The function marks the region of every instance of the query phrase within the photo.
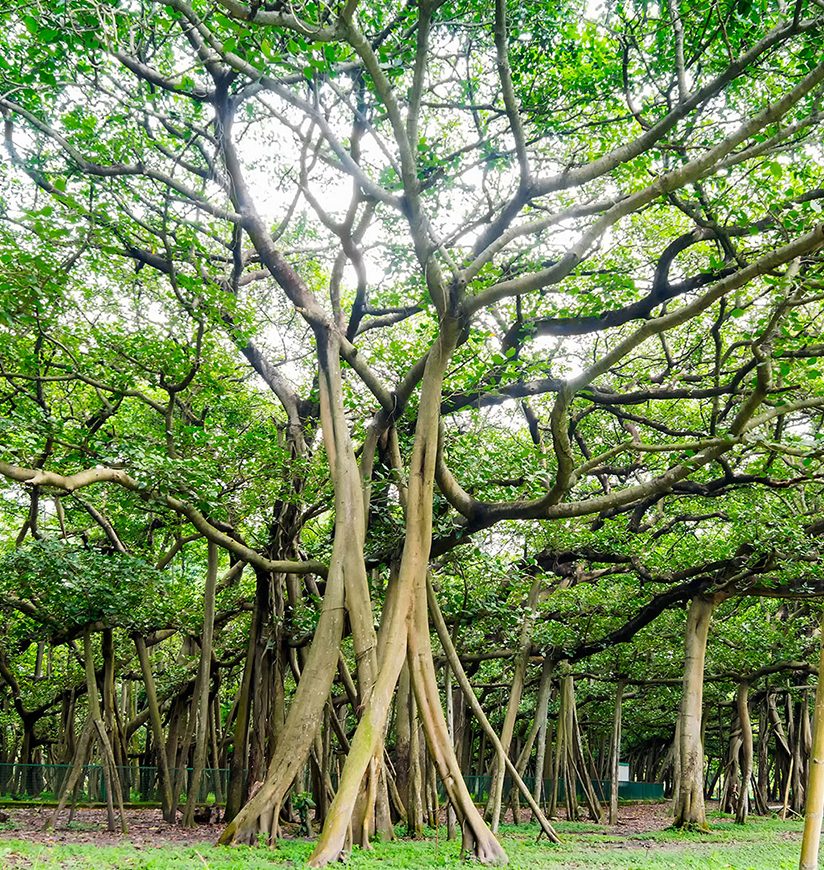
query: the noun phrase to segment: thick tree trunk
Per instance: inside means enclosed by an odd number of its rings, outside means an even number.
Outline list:
[[[335,533],[325,591],[313,640],[279,741],[263,784],[222,833],[219,843],[254,842],[259,832],[265,832],[273,841],[281,804],[292,782],[306,760],[323,716],[323,711],[336,673],[344,621],[344,594],[346,571],[362,570],[363,552],[357,543],[363,539],[363,500],[358,472],[342,402],[339,348],[333,336],[320,333],[318,337],[320,408],[324,438],[335,489]]]
[[[822,626],[818,684],[816,690],[811,752],[809,766],[809,776],[807,788],[805,820],[800,859],[799,870],[819,870],[819,848],[822,825],[824,821],[824,622]]]
[[[736,811],[736,823],[743,824],[747,821],[749,810],[749,799],[750,781],[752,777],[754,750],[752,724],[749,709],[749,684],[745,681],[741,681],[738,686],[736,698],[739,726],[741,730],[740,763],[740,781]]]
[[[311,866],[319,867],[340,858],[344,851],[347,832],[351,823],[361,781],[382,742],[393,695],[406,654],[409,617],[413,607],[416,588],[422,591],[425,606],[425,582],[432,537],[432,505],[443,375],[457,338],[457,323],[447,320],[442,325],[441,335],[429,352],[422,382],[414,444],[410,463],[408,492],[406,496],[406,530],[403,553],[395,588],[387,591],[389,613],[384,615],[381,632],[382,654],[378,674],[354,735],[341,776],[339,787],[317,845],[309,861]],[[415,691],[420,711],[420,686],[414,685]]]
[[[702,723],[704,666],[708,633],[712,614],[715,604],[714,600],[705,596],[696,596],[691,601],[686,625],[683,689],[679,718],[679,746],[678,761],[680,770],[678,795],[676,800],[674,827],[681,828],[708,830],[704,798],[704,755],[701,728]]]
[[[362,510],[357,520],[361,526],[361,532],[353,543],[361,555],[359,559],[351,559],[351,568],[345,572],[345,601],[352,633],[353,645],[356,663],[360,704],[361,710],[370,698],[378,672],[377,655],[377,639],[374,627],[374,617],[365,565],[362,557],[365,531],[365,516]],[[380,796],[382,802],[386,802],[386,781],[381,775],[383,763],[383,735],[382,732],[362,780],[353,812],[352,825],[353,842],[363,848],[370,848],[370,839],[375,829],[376,804]],[[391,834],[391,827],[382,832],[385,837]],[[367,476],[371,479],[371,469]]]

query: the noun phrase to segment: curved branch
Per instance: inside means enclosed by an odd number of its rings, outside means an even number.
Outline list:
[[[204,537],[236,555],[244,561],[254,566],[270,572],[303,574],[308,573],[326,574],[326,566],[319,562],[309,560],[299,562],[270,560],[221,531],[209,522],[203,514],[191,505],[171,495],[158,494],[157,498],[171,510],[185,517]],[[71,493],[88,486],[100,483],[113,483],[146,498],[151,496],[147,488],[122,470],[102,466],[84,470],[67,476],[45,470],[24,468],[0,461],[0,475],[28,486],[45,486]]]

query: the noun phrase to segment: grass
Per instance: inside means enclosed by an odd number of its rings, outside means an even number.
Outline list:
[[[591,824],[558,823],[564,843],[553,847],[544,840],[536,843],[537,828],[530,826],[502,826],[502,840],[515,870],[538,868],[549,870],[642,870],[794,870],[798,861],[801,822],[757,819],[742,828],[727,818],[714,818],[710,834],[685,834],[667,830],[623,836],[612,835]],[[209,868],[213,870],[255,870],[303,867],[313,845],[302,840],[284,841],[276,851],[261,847],[221,848],[206,844],[195,846],[141,846],[125,842],[114,847],[89,844],[54,845],[0,839],[0,867],[19,868],[90,870],[174,870],[189,868]],[[347,866],[372,869],[461,867],[458,842],[446,842],[441,831],[438,841],[378,843],[371,852],[354,851]]]

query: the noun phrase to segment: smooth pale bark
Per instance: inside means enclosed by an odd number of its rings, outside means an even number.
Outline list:
[[[770,735],[768,709],[766,697],[760,703],[758,718],[758,752],[757,773],[754,784],[755,810],[759,815],[769,815],[768,803],[769,799],[769,739]]]
[[[109,830],[114,830],[113,796],[117,798],[121,832],[125,834],[127,830],[121,785],[112,747],[106,731],[99,699],[92,647],[91,631],[87,628],[84,633],[84,660],[86,677],[89,717],[98,742],[102,759],[102,766],[107,789],[107,810]]]
[[[674,737],[671,749],[672,759],[673,783],[673,815],[680,801],[681,781],[681,741],[680,737],[681,727],[681,717],[679,712],[676,722]]]
[[[509,860],[501,845],[485,823],[468,790],[448,734],[439,694],[431,646],[427,601],[427,578],[425,577],[416,590],[409,633],[409,658],[412,681],[430,756],[436,765],[448,797],[455,810],[462,832],[461,852],[464,856],[485,864],[506,864]],[[451,661],[456,678],[461,678]],[[500,754],[500,742],[497,747]]]
[[[102,710],[106,731],[109,736],[116,766],[120,769],[127,766],[128,751],[117,704],[115,688],[115,673],[116,669],[113,630],[105,629],[101,634],[101,651],[103,659],[102,700]]]
[[[547,739],[548,707],[551,691],[554,662],[549,656],[545,656],[543,663],[536,707],[536,739],[535,779],[532,794],[536,803],[540,806],[542,798]]]
[[[410,613],[412,609],[416,585],[422,589],[425,603],[425,582],[431,545],[433,495],[443,375],[456,342],[458,323],[445,319],[439,338],[430,350],[423,375],[413,449],[410,461],[408,490],[406,497],[406,529],[403,552],[395,588],[392,592],[391,613],[384,617],[382,631],[386,640],[372,692],[366,702],[346,759],[337,791],[316,847],[309,859],[310,866],[319,867],[340,859],[344,851],[347,833],[351,823],[360,784],[374,755],[382,742],[394,691],[406,656]]]
[[[345,572],[345,602],[349,618],[357,667],[357,675],[361,708],[371,695],[377,674],[377,641],[367,575],[363,558],[351,560],[351,569]],[[364,848],[370,848],[370,839],[375,827],[375,807],[381,782],[383,743],[382,738],[376,747],[361,784],[360,790],[353,813],[352,828],[354,843]],[[353,545],[363,554],[365,529],[364,515],[362,510],[352,521],[360,523],[361,531]],[[385,779],[382,786],[385,793]]]
[[[204,612],[201,642],[201,652],[197,682],[199,694],[197,698],[197,708],[196,739],[192,771],[183,818],[183,827],[191,827],[194,823],[194,813],[197,802],[200,785],[206,763],[208,740],[211,728],[209,713],[210,676],[213,644],[215,606],[215,598],[218,564],[218,546],[210,541],[208,545],[207,570],[204,594]],[[193,703],[193,717],[195,714],[195,704]]]
[[[809,762],[809,775],[807,787],[805,821],[799,866],[800,870],[816,870],[819,866],[819,851],[822,823],[824,819],[824,624],[822,624],[822,633],[819,663],[819,679],[816,691],[812,739],[812,745]]]
[[[417,710],[417,704],[409,675],[409,692],[407,696],[407,716],[409,727],[408,785],[407,800],[407,835],[413,838],[422,838],[424,830],[424,810],[423,801],[424,793],[422,767],[422,758],[420,736],[420,725]]]
[[[597,797],[584,754],[582,738],[578,720],[573,678],[571,674],[566,678],[569,696],[569,705],[571,712],[571,730],[569,734],[570,740],[571,758],[574,764],[573,768],[577,773],[577,780],[581,782],[584,796],[591,819],[597,822],[602,821],[601,807]],[[572,776],[572,785],[574,789],[576,777]]]
[[[723,784],[719,806],[722,813],[736,813],[738,805],[740,780],[740,753],[743,739],[738,711],[737,702],[733,712],[730,730],[726,766],[723,760],[719,761],[719,768],[709,787],[705,789],[705,793],[712,794],[715,784],[721,777],[723,772]],[[719,707],[719,721],[721,717],[721,711]]]
[[[738,686],[736,700],[741,737],[740,754],[740,781],[736,814],[736,823],[743,824],[747,821],[749,810],[749,799],[750,781],[753,770],[754,747],[752,725],[749,710],[749,682],[741,681]]]
[[[446,624],[437,601],[431,582],[427,580],[427,599],[432,621],[442,645],[446,658],[463,693],[468,706],[483,729],[483,736],[487,737],[497,752],[500,745],[498,737],[488,720],[474,692],[452,641]],[[506,766],[515,784],[529,805],[543,832],[551,842],[560,843],[559,838],[527,787],[514,764],[504,755]],[[463,783],[462,775],[459,780]]]
[[[522,696],[531,645],[531,636],[535,610],[541,585],[540,574],[533,579],[528,595],[525,610],[522,618],[518,652],[515,665],[511,689],[500,737],[501,748],[495,762],[492,784],[485,814],[493,832],[497,832],[500,821],[505,764],[501,763],[500,753],[509,754],[513,734]]]
[[[211,761],[212,767],[216,772],[221,768],[219,743],[220,703],[219,694],[216,694],[210,705],[209,724],[209,749],[211,756]],[[214,783],[215,793],[215,804],[219,806],[223,804],[223,794],[222,779],[220,774],[216,774]]]
[[[679,715],[679,787],[675,809],[674,827],[707,830],[704,796],[704,756],[702,736],[703,687],[704,669],[708,632],[715,603],[713,599],[706,596],[697,596],[692,599],[689,607],[685,637],[684,671],[682,697]]]
[[[407,824],[409,824],[409,805],[411,734],[411,725],[410,706],[413,698],[408,668],[405,664],[400,675],[396,700],[395,730],[396,734],[395,749],[395,761],[396,783],[406,816]]]
[[[90,716],[85,723],[75,747],[75,751],[70,770],[63,783],[57,806],[47,820],[44,826],[45,830],[53,828],[59,815],[65,807],[69,799],[74,793],[83,773],[84,766],[87,762],[93,734],[93,724]]]
[[[454,748],[455,743],[454,704],[451,669],[447,663],[444,667],[444,690],[446,705],[446,712],[447,726],[450,742]],[[451,803],[447,803],[447,839],[451,840],[455,838],[455,814]]]
[[[551,678],[553,663],[549,657],[545,657],[543,663],[536,703],[536,708],[532,723],[517,757],[516,768],[520,776],[524,775],[541,726],[541,709],[546,709],[546,702],[544,698],[545,684],[547,696],[551,685]],[[511,789],[510,802],[512,808],[514,821],[517,825],[520,806],[518,789]],[[532,791],[534,799],[539,803],[542,776],[542,772],[536,772],[535,783]],[[536,763],[536,771],[540,771],[544,756],[540,756],[540,763]]]
[[[622,709],[623,695],[626,683],[622,678],[617,681],[612,736],[610,751],[611,787],[609,813],[609,825],[617,825],[618,814],[619,765],[621,749],[622,715]]]
[[[221,834],[218,843],[255,842],[259,831],[267,833],[271,841],[282,801],[297,774],[305,763],[322,719],[324,707],[336,672],[344,622],[344,591],[346,570],[358,570],[357,563],[363,561],[363,553],[354,546],[363,534],[361,485],[342,402],[339,349],[334,336],[318,334],[320,414],[326,451],[333,474],[335,493],[335,533],[325,591],[313,640],[280,738],[263,784]]]
[[[252,664],[251,715],[248,740],[248,754],[245,775],[251,789],[255,783],[265,780],[267,766],[274,753],[276,731],[282,728],[283,707],[278,708],[277,698],[283,695],[282,639],[284,610],[282,596],[276,589],[284,577],[260,568],[255,568],[256,586],[252,633],[267,640],[255,645]],[[282,539],[282,534],[278,530],[273,537]],[[280,547],[276,547],[274,552],[280,552]]]
[[[162,793],[162,810],[164,819],[170,823],[174,821],[172,813],[173,800],[172,783],[169,769],[163,725],[150,661],[145,641],[141,636],[135,635],[134,640],[145,688],[150,717],[150,723],[158,760]]]
[[[803,730],[803,712],[801,704],[794,705],[792,698],[788,693],[786,702],[787,706],[788,720],[790,724],[790,738],[793,754],[792,802],[791,807],[794,813],[800,816],[804,809],[806,780],[804,739]],[[799,711],[795,722],[793,706]]]
[[[768,713],[775,737],[775,794],[782,799],[784,806],[782,818],[786,816],[794,764],[792,749],[777,708],[775,692],[768,688],[767,701]]]

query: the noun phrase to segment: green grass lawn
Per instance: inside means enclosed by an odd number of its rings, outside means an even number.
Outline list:
[[[682,834],[669,831],[617,836],[592,824],[557,824],[564,841],[560,847],[534,841],[537,829],[531,826],[503,826],[502,839],[510,857],[510,867],[521,869],[542,868],[564,870],[607,868],[665,870],[793,870],[798,864],[801,822],[757,819],[743,828],[726,819],[715,818],[711,834]],[[0,842],[0,865],[4,868],[87,868],[91,870],[166,870],[170,868],[213,868],[217,870],[258,870],[276,867],[301,868],[313,845],[306,841],[284,841],[278,849],[240,847],[220,848],[210,845],[141,847],[127,842],[116,846],[99,846],[92,844],[50,845],[3,838]],[[348,866],[355,868],[427,868],[460,866],[458,842],[446,842],[441,831],[440,841],[378,843],[371,852],[354,851]]]

